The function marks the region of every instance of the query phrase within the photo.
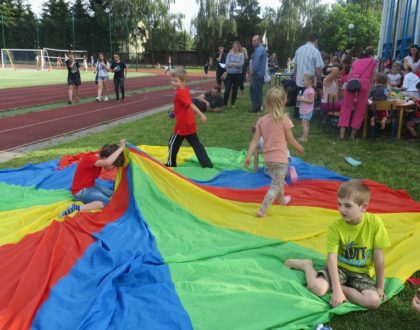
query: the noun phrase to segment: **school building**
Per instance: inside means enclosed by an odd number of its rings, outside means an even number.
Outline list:
[[[382,16],[380,40],[378,50],[378,56],[383,59],[387,58],[390,56],[395,59],[402,59],[407,55],[412,44],[420,44],[420,0],[384,0],[384,4]]]

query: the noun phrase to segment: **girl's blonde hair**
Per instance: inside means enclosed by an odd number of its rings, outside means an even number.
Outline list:
[[[315,76],[313,74],[309,73],[305,73],[303,76],[303,79],[306,79],[310,81],[311,83],[311,85],[314,89],[315,87]]]
[[[275,87],[273,87],[268,91],[266,95],[265,100],[266,107],[269,113],[271,113],[276,121],[284,119],[287,115],[284,111],[287,100],[287,95],[283,88]]]

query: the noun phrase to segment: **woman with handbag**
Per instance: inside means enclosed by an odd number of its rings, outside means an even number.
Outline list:
[[[366,110],[373,74],[378,62],[374,57],[374,52],[373,48],[369,46],[363,52],[360,58],[353,63],[346,86],[346,90],[344,92],[344,98],[341,106],[341,110],[338,125],[340,128],[340,139],[343,140],[345,135],[346,127],[352,127],[350,139],[354,140],[357,133],[363,122]],[[352,117],[353,105],[355,109]]]

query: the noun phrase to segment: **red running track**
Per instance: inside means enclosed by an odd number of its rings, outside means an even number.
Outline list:
[[[67,101],[68,97],[66,84],[60,85],[52,85],[20,88],[0,89],[0,112],[13,109],[47,104],[56,102]],[[170,79],[169,75],[156,75],[154,76],[150,76],[130,78],[128,77],[126,81],[126,90],[136,90],[144,88],[150,88],[167,85],[169,89]],[[80,89],[80,95],[82,98],[87,97],[95,97],[97,94],[97,85],[92,81],[87,82],[82,82]],[[190,76],[189,81],[203,79],[203,76]],[[110,93],[113,94],[114,90],[112,79],[109,82]]]
[[[29,113],[5,118],[0,120],[0,152],[10,150],[43,141],[69,133],[78,131],[130,116],[172,103],[174,95],[174,90],[164,90],[162,91],[148,92],[127,97],[125,101],[111,101],[98,103],[94,102],[63,107],[56,109]],[[214,86],[214,81],[212,80],[204,83],[190,85],[191,95],[197,94]]]

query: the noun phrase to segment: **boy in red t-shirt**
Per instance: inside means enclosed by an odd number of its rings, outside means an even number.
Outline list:
[[[201,143],[196,133],[197,130],[194,113],[198,115],[202,123],[208,121],[206,117],[192,102],[189,90],[185,85],[186,83],[187,74],[185,70],[181,68],[176,68],[171,74],[171,83],[176,92],[174,101],[175,125],[173,133],[169,141],[169,156],[166,166],[171,167],[176,167],[176,158],[180,147],[184,139],[186,139],[193,149],[202,167],[212,168],[213,164],[209,158],[204,147]]]
[[[125,147],[125,140],[121,140],[119,144],[108,144],[104,145],[98,154],[90,154],[83,156],[80,160],[75,172],[71,189],[72,194],[75,201],[80,201],[84,203],[84,205],[71,204],[67,209],[60,214],[61,217],[67,216],[75,211],[84,211],[99,210],[108,204],[113,193],[113,190],[106,187],[96,185],[95,180],[100,176],[102,168],[109,170],[115,167],[121,167],[124,162],[124,158],[123,151]]]

